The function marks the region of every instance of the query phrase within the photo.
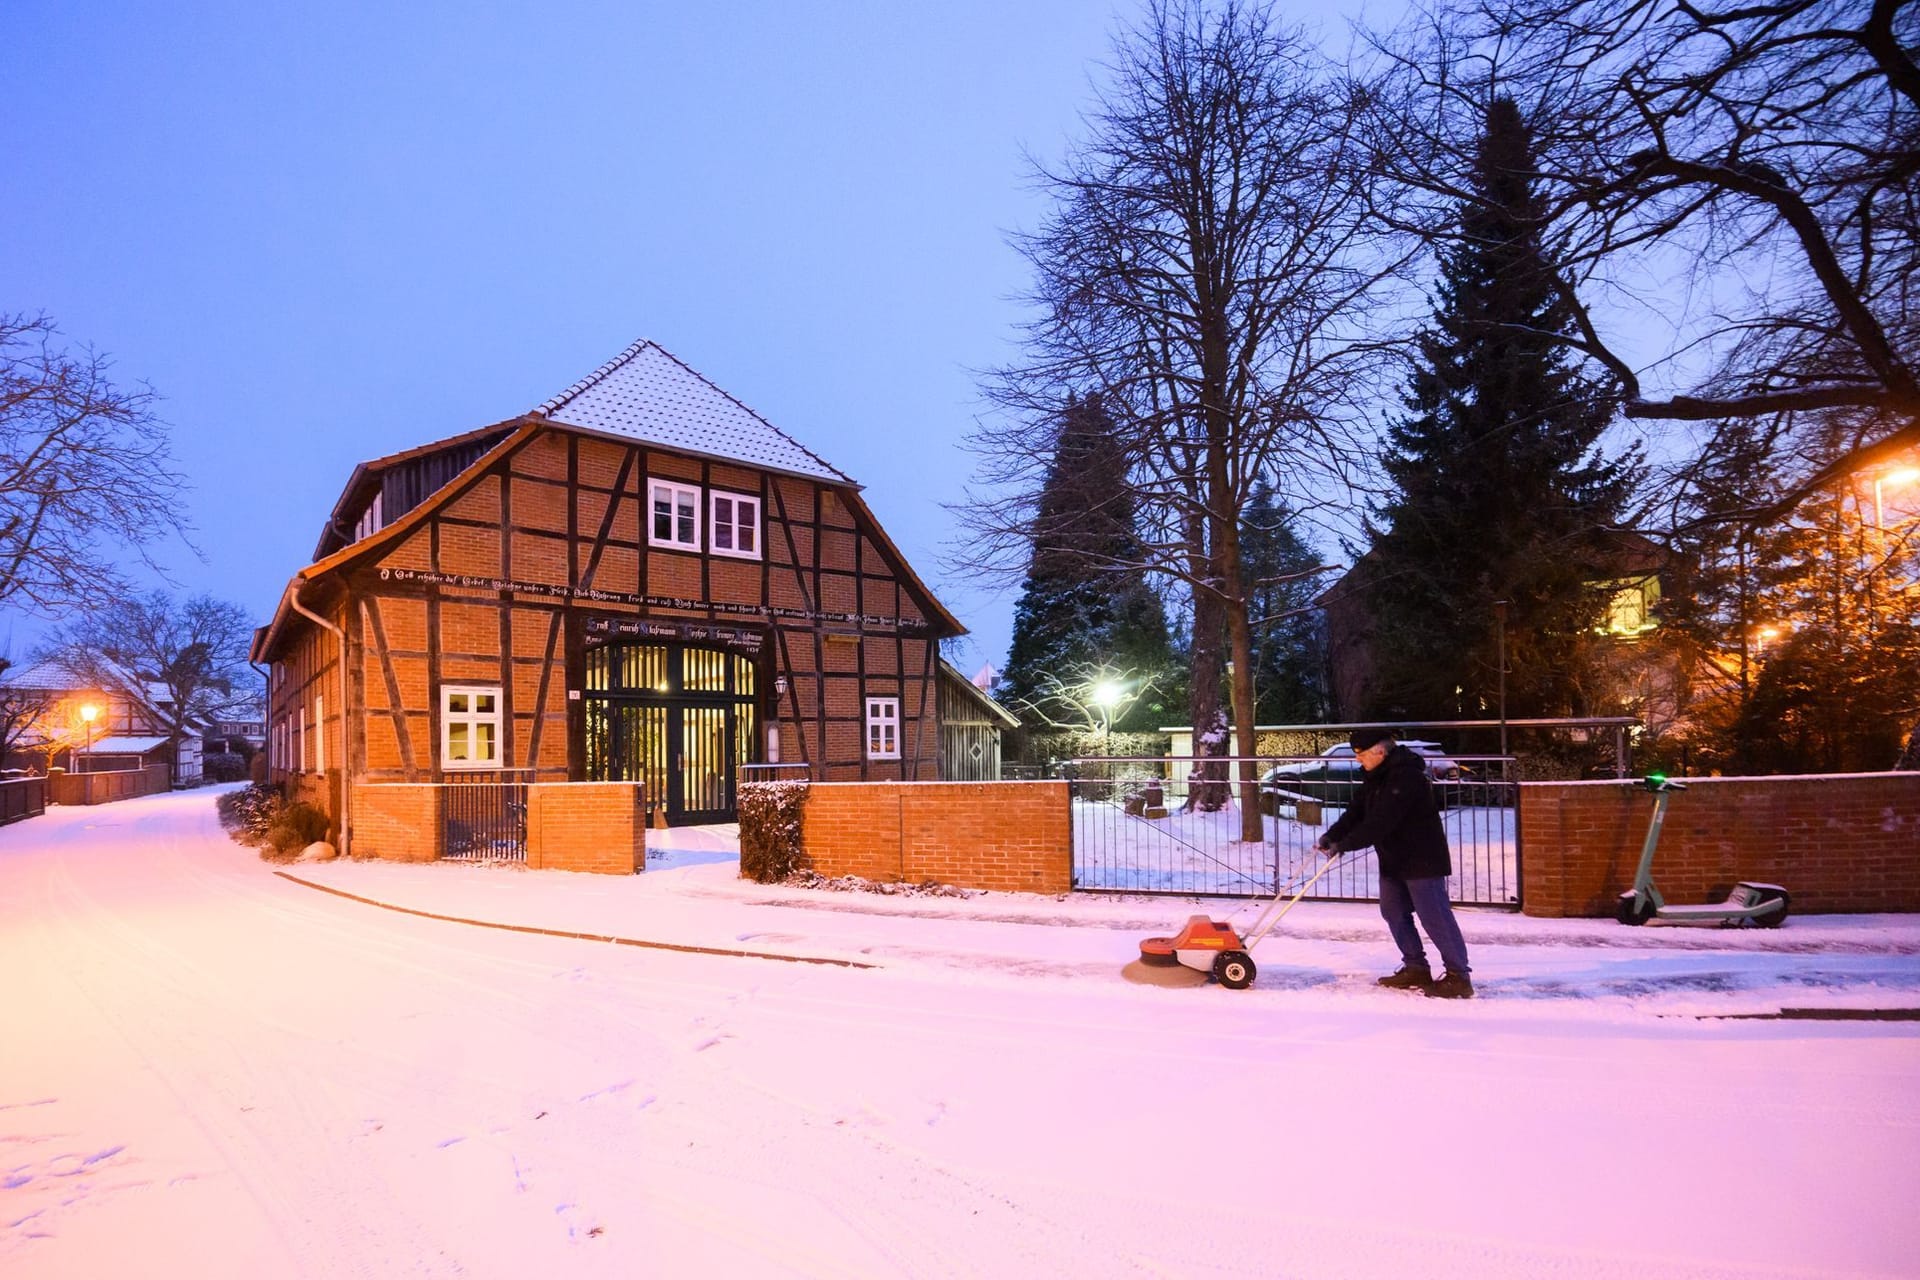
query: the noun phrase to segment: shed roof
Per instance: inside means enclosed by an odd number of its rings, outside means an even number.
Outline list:
[[[707,456],[729,459],[840,484],[852,484],[851,479],[649,339],[641,339],[571,387],[540,405],[534,413],[556,422]]]

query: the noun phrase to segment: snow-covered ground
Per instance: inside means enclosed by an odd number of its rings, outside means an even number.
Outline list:
[[[643,877],[613,878],[481,866],[263,863],[221,835],[206,791],[52,813],[0,832],[0,1276],[67,1276],[1388,1277],[1913,1276],[1920,1245],[1920,1022],[1775,1019],[1780,1009],[1920,1009],[1920,918],[1799,916],[1779,931],[1662,931],[1465,912],[1481,999],[1451,1004],[1372,987],[1394,960],[1370,907],[1304,903],[1258,951],[1259,980],[1243,993],[1137,963],[1137,942],[1203,907],[1168,898],[893,897],[758,886],[738,880],[724,832],[677,832]]]

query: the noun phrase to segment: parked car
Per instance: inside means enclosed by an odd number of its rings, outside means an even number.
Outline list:
[[[1313,759],[1285,763],[1268,770],[1261,780],[1262,792],[1274,796],[1276,802],[1283,803],[1288,796],[1312,799],[1335,805],[1349,804],[1361,785],[1364,770],[1350,744],[1339,744],[1324,751]],[[1461,781],[1471,776],[1471,771],[1445,755],[1438,743],[1417,740],[1404,740],[1400,743],[1426,759],[1429,775],[1437,784]],[[1444,788],[1435,788],[1445,808]]]

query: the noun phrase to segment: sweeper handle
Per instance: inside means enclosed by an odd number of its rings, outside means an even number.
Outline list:
[[[1346,856],[1345,851],[1323,859],[1320,869],[1299,885],[1293,896],[1282,905],[1282,899],[1288,889],[1283,886],[1263,911],[1245,937],[1245,949],[1251,951],[1305,895],[1309,889]]]

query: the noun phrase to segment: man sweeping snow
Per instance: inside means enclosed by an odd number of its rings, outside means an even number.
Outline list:
[[[1446,878],[1452,871],[1449,847],[1424,758],[1398,743],[1387,729],[1365,729],[1354,732],[1349,740],[1365,772],[1357,798],[1317,841],[1317,848],[1329,856],[1372,846],[1379,862],[1379,909],[1404,960],[1400,970],[1378,980],[1383,987],[1420,990],[1435,998],[1469,998],[1473,993],[1465,942],[1447,896]],[[1446,965],[1444,976],[1435,981],[1415,920],[1416,915]]]

